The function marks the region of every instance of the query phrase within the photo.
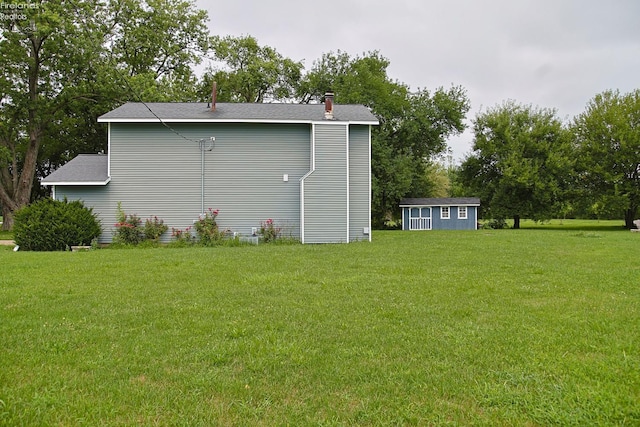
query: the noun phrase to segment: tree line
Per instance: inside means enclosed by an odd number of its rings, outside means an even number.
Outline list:
[[[640,199],[640,89],[622,95],[619,91],[609,90],[595,96],[588,103],[585,110],[566,124],[559,118],[555,110],[523,105],[508,101],[477,115],[474,121],[474,140],[472,153],[466,158],[457,172],[462,190],[480,197],[484,206],[484,216],[500,221],[511,217],[514,221],[514,228],[519,228],[521,218],[540,220],[562,217],[624,218],[626,228],[633,228],[633,221],[637,216]]]
[[[209,101],[212,82],[217,81],[219,102],[321,102],[328,88],[335,93],[335,102],[366,104],[381,122],[372,132],[372,217],[375,227],[393,223],[398,214],[398,202],[404,197],[472,195],[482,197],[485,218],[545,219],[561,212],[621,212],[629,222],[637,212],[640,108],[638,92],[623,95],[613,91],[595,96],[585,112],[569,124],[562,123],[553,110],[523,106],[510,101],[478,115],[474,122],[474,150],[461,165],[443,173],[437,160],[447,153],[447,139],[465,130],[464,121],[471,104],[462,86],[415,89],[388,76],[389,60],[376,51],[353,56],[341,51],[325,53],[310,66],[283,56],[270,46],[261,46],[253,36],[220,36],[207,33],[207,11],[199,10],[191,0],[104,0],[96,2],[53,0],[23,11],[19,18],[0,22],[0,153],[0,201],[5,229],[11,227],[14,212],[45,193],[36,182],[80,153],[93,153],[107,150],[107,128],[95,119],[126,101],[163,102]],[[212,62],[199,77],[194,69],[205,60]]]

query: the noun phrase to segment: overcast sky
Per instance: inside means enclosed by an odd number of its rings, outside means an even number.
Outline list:
[[[468,116],[469,124],[479,111],[511,99],[519,103],[557,109],[559,116],[567,121],[584,110],[587,102],[597,94],[608,89],[617,89],[625,93],[640,87],[640,1],[635,0],[295,0],[197,0],[197,5],[209,12],[211,34],[236,36],[253,35],[261,45],[271,46],[284,56],[304,63],[308,68],[325,53],[342,50],[353,56],[376,50],[390,61],[389,76],[414,88],[432,89],[442,86],[461,85],[466,89],[472,108]],[[449,142],[455,159],[462,159],[471,150],[472,134],[468,131]]]

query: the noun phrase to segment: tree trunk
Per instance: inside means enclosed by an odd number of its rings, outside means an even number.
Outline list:
[[[13,213],[7,209],[6,210],[3,205],[2,209],[2,213],[3,219],[2,228],[0,228],[4,231],[8,231],[12,229],[13,225]]]
[[[636,210],[630,208],[625,211],[625,228],[630,229],[636,228],[635,227],[633,222],[636,218],[635,219],[636,214]]]
[[[13,213],[17,208],[14,199],[12,191],[6,191],[12,189],[8,189],[3,186],[2,180],[0,180],[0,202],[2,209],[3,222],[2,226],[2,230],[8,231],[12,229],[13,223]]]
[[[514,222],[513,229],[519,229],[520,227],[520,217],[519,215],[515,215],[514,218]]]
[[[30,59],[27,72],[28,82],[29,100],[27,110],[27,131],[29,142],[22,157],[23,161],[22,166],[18,165],[18,157],[14,151],[13,156],[13,162],[9,175],[4,174],[4,181],[8,181],[8,175],[11,179],[11,183],[0,182],[0,197],[2,201],[3,221],[2,230],[10,230],[13,225],[13,215],[19,209],[29,204],[33,186],[42,134],[43,126],[41,122],[41,106],[39,100],[38,86],[41,61],[40,52],[44,38],[30,34],[29,39],[31,49],[29,53]]]

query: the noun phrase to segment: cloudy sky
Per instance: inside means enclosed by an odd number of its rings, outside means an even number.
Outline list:
[[[284,56],[303,62],[307,68],[324,53],[340,50],[356,56],[376,49],[391,62],[388,72],[391,78],[409,85],[412,89],[459,85],[466,89],[473,108],[467,117],[469,123],[478,112],[512,99],[519,103],[557,109],[559,116],[567,120],[583,111],[588,101],[596,94],[608,89],[618,89],[624,93],[640,87],[640,1],[635,0],[278,0],[197,0],[197,5],[209,13],[211,34],[236,36],[253,35],[261,45],[271,46]],[[449,142],[455,159],[462,159],[471,150],[472,134],[468,131]]]

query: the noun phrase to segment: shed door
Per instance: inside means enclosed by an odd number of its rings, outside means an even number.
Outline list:
[[[410,230],[431,230],[431,207],[423,207],[421,208],[410,208]]]

